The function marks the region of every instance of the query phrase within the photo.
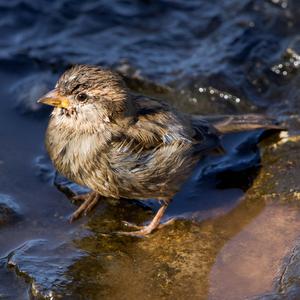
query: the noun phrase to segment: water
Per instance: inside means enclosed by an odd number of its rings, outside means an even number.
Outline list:
[[[49,110],[36,104],[36,99],[52,87],[63,70],[73,63],[88,63],[109,66],[122,73],[131,89],[169,100],[180,109],[187,112],[204,114],[219,113],[264,112],[275,116],[289,127],[290,135],[299,133],[299,52],[300,6],[297,1],[254,0],[198,1],[89,1],[63,0],[57,1],[1,0],[0,5],[0,77],[1,81],[0,104],[0,299],[187,299],[280,299],[284,297],[299,298],[300,294],[297,284],[299,280],[299,238],[298,231],[300,220],[299,201],[299,171],[298,142],[273,149],[270,145],[276,142],[276,137],[269,138],[260,150],[257,145],[262,136],[262,131],[225,136],[223,142],[228,154],[221,156],[209,157],[196,168],[194,175],[177,195],[167,212],[166,218],[176,217],[176,222],[144,239],[115,236],[111,232],[128,229],[122,225],[121,220],[140,223],[151,220],[153,203],[144,208],[138,202],[109,200],[100,203],[95,212],[71,225],[66,221],[76,206],[53,187],[54,171],[46,158],[43,143]]]

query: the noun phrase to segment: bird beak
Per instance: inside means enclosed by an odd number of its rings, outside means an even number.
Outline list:
[[[53,90],[52,90],[40,98],[37,102],[40,103],[57,107],[64,108],[68,108],[69,106],[69,101],[67,97],[61,96],[55,89]]]

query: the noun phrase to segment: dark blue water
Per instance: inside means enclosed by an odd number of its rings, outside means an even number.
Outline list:
[[[0,212],[5,211],[5,218],[0,221],[0,299],[24,299],[35,298],[58,299],[59,295],[64,299],[171,299],[208,299],[220,299],[209,294],[209,284],[218,289],[218,281],[209,279],[209,273],[220,250],[252,220],[256,220],[265,206],[260,203],[243,202],[243,196],[259,171],[260,157],[257,145],[261,132],[224,137],[224,145],[228,151],[226,156],[209,158],[196,170],[193,178],[176,197],[166,217],[179,217],[179,222],[144,241],[111,237],[108,233],[122,228],[121,219],[141,223],[151,218],[151,211],[130,202],[118,203],[111,201],[100,205],[96,213],[72,225],[67,224],[67,218],[75,206],[53,187],[53,170],[45,157],[43,141],[49,110],[36,104],[36,99],[53,86],[59,75],[70,65],[80,63],[96,64],[111,67],[123,75],[132,89],[171,100],[179,109],[200,114],[259,112],[270,114],[285,122],[291,132],[297,133],[300,128],[299,117],[300,55],[300,4],[298,0],[224,0],[220,1],[148,0],[133,1],[21,0],[0,1],[0,144]],[[247,297],[270,291],[262,286],[240,294]],[[219,224],[224,221],[225,225],[235,221],[235,229],[224,233]],[[227,269],[225,276],[231,277]]]

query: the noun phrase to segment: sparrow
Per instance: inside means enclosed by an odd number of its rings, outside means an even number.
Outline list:
[[[92,192],[82,195],[76,195],[72,198],[83,202],[72,215],[71,222],[92,210],[101,198],[121,198],[145,200],[154,198],[160,202],[161,206],[150,223],[137,231],[132,231],[125,233],[131,235],[144,236],[157,229],[170,202],[185,181],[191,174],[195,166],[201,158],[210,153],[220,153],[224,152],[220,139],[223,134],[261,128],[270,129],[281,129],[272,119],[257,114],[212,116],[208,117],[191,115],[178,111],[167,102],[146,96],[134,93],[128,89],[120,75],[108,69],[96,66],[76,65],[65,72],[59,79],[54,89],[39,99],[39,103],[54,106],[46,132],[45,145],[54,166],[59,173],[77,184],[88,187]]]

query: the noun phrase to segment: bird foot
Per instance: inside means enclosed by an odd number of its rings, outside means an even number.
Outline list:
[[[126,236],[139,237],[145,237],[149,234],[155,229],[148,226],[150,225],[146,226],[136,226],[142,229],[140,229],[140,230],[128,232],[125,232],[121,231],[115,233],[118,235]]]
[[[93,209],[100,199],[101,196],[95,192],[91,192],[86,194],[74,196],[71,198],[74,200],[78,200],[83,201],[83,202],[75,212],[71,215],[70,219],[70,223],[71,223],[83,215],[86,215]]]
[[[131,228],[138,229],[137,231],[125,232],[121,231],[116,233],[119,235],[131,236],[136,237],[145,237],[152,232],[157,229],[160,229],[168,225],[174,224],[175,218],[173,218],[163,223],[157,224],[150,223],[149,225],[145,226],[141,226],[131,223],[124,221],[122,222],[123,224],[124,225]]]
[[[93,197],[97,195],[96,194],[95,192],[89,192],[87,193],[81,194],[77,195],[77,194],[72,196],[71,199],[73,201],[77,202],[77,201],[79,202],[83,202],[90,198],[92,195]]]

